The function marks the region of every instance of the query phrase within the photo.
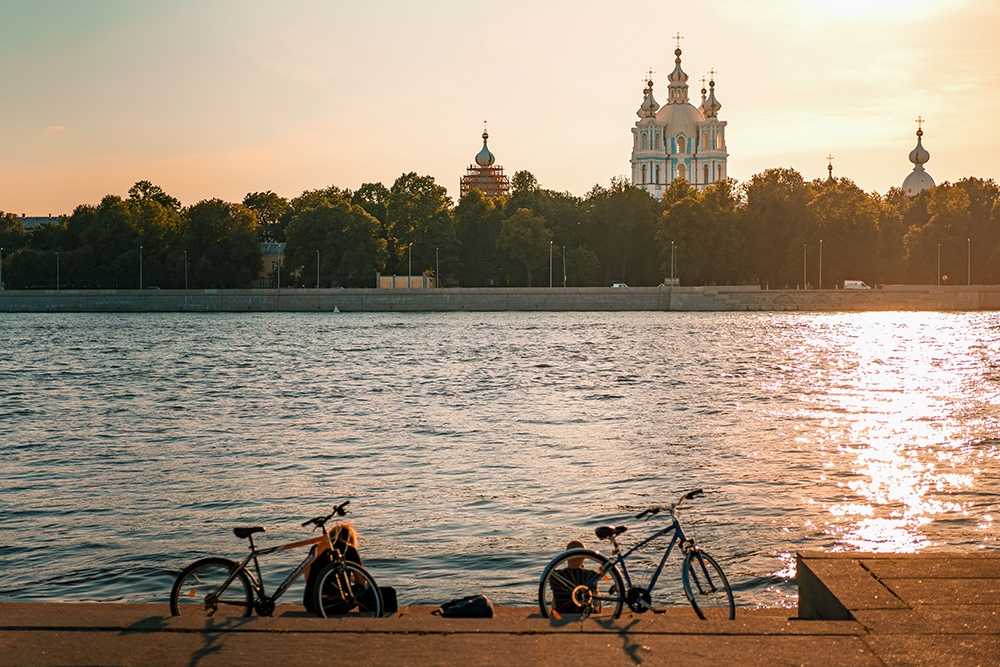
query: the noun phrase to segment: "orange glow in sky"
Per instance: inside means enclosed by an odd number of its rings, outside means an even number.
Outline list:
[[[673,64],[674,34],[682,33],[683,62],[696,106],[701,77],[714,68],[722,119],[728,121],[729,174],[741,181],[770,167],[793,167],[809,179],[826,177],[827,155],[834,155],[834,175],[850,177],[862,188],[883,193],[906,178],[918,115],[926,119],[924,144],[932,157],[926,168],[938,183],[970,176],[994,178],[1000,145],[1000,124],[988,121],[1000,114],[1000,6],[993,0],[840,0],[732,0],[671,6],[670,12],[589,0],[497,3],[420,2],[333,3],[314,0],[177,0],[167,3],[127,0],[6,0],[0,25],[0,80],[6,102],[0,121],[0,210],[30,215],[67,214],[79,203],[96,203],[107,193],[123,195],[137,180],[151,180],[187,205],[212,196],[238,202],[249,191],[273,190],[286,197],[333,184],[351,189],[374,180],[389,184],[406,171],[430,174],[457,196],[459,179],[481,146],[482,120],[489,119],[490,148],[509,174],[526,168],[544,187],[583,196],[592,186],[629,172],[632,127],[642,98],[642,74],[651,67],[660,91]]]

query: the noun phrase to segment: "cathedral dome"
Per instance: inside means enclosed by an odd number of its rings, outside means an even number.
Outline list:
[[[482,150],[476,155],[475,160],[480,167],[488,167],[493,165],[495,161],[495,157],[493,155],[488,149],[487,145],[488,133],[484,130],[482,137],[484,141]]]
[[[902,189],[906,194],[912,196],[917,194],[924,190],[936,186],[933,178],[925,171],[923,169],[912,171],[903,182]]]
[[[670,136],[675,136],[682,133],[689,139],[698,136],[698,122],[705,120],[704,115],[697,109],[689,103],[682,104],[670,104],[662,106],[656,116],[657,122],[664,124],[669,128]]]

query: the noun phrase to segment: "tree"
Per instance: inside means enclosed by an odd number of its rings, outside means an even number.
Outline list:
[[[490,285],[499,273],[501,264],[497,244],[503,219],[503,211],[492,199],[485,197],[479,189],[473,189],[462,198],[454,212],[456,236],[461,248],[460,271],[462,285],[468,286]]]
[[[12,252],[26,244],[27,241],[25,229],[21,218],[15,214],[0,212],[0,247],[4,247],[6,252]]]
[[[665,258],[659,270],[665,276],[670,275],[673,268],[673,277],[683,277],[684,284],[703,284],[705,280],[704,253],[701,225],[701,193],[684,179],[675,179],[666,189],[663,199],[666,208],[657,224],[656,238],[660,248],[660,256]]]
[[[957,282],[966,265],[966,249],[971,217],[969,210],[969,197],[964,188],[946,182],[926,191],[928,220],[925,224],[910,228],[903,239],[911,281],[935,284],[945,275],[954,276]],[[938,272],[938,260],[940,256],[940,276]]]
[[[603,266],[605,282],[626,282],[630,284],[658,284],[658,263],[655,241],[655,226],[661,210],[659,203],[644,189],[633,186],[623,177],[615,177],[607,189],[595,185],[582,204],[585,214],[585,235],[591,247]]]
[[[228,288],[247,287],[262,269],[263,264],[258,237],[256,215],[242,204],[229,203],[219,199],[202,200],[186,210],[183,225],[183,249],[187,250],[192,282],[203,286]]]
[[[242,204],[255,213],[257,217],[258,227],[258,238],[261,243],[280,243],[285,242],[285,229],[288,221],[285,215],[291,207],[288,200],[269,190],[264,192],[247,193]]]
[[[335,197],[296,213],[288,225],[285,261],[289,268],[300,272],[302,282],[308,285],[319,286],[332,284],[336,277],[371,275],[376,273],[385,260],[385,242],[380,237],[380,224],[360,206],[352,206],[346,198]]]
[[[165,193],[161,187],[153,184],[149,181],[143,180],[135,183],[128,191],[130,201],[143,201],[150,200],[155,201],[166,208],[179,211],[181,207],[181,202],[177,199]]]
[[[529,209],[520,209],[503,221],[500,233],[496,241],[497,247],[507,252],[523,264],[526,270],[526,281],[529,288],[532,284],[532,270],[541,265],[548,256],[550,249],[551,234],[545,226],[544,218],[534,215]]]
[[[789,266],[789,255],[797,239],[802,236],[808,213],[807,209],[811,196],[810,187],[798,172],[792,169],[774,168],[753,176],[743,187],[745,203],[740,216],[743,233],[746,242],[745,253],[748,258],[750,275],[760,280],[762,286],[780,286],[797,283],[793,265]],[[798,266],[801,274],[801,261]]]
[[[881,213],[880,197],[863,192],[848,178],[837,178],[816,184],[813,197],[808,206],[809,224],[801,236],[796,239],[795,248],[790,250],[799,262],[799,272],[802,268],[800,247],[804,244],[813,249],[813,258],[818,255],[819,240],[823,240],[823,284],[840,283],[845,279],[859,279],[873,284],[879,268],[879,258],[882,240],[878,225]],[[810,272],[807,282],[818,281],[818,273]],[[818,272],[818,261],[807,266]]]
[[[445,188],[435,183],[434,178],[410,172],[399,176],[390,189],[386,204],[388,264],[387,271],[394,274],[401,273],[404,267],[409,274],[411,256],[414,273],[418,274],[427,269],[435,269],[436,259],[442,259],[446,265],[457,265],[459,246],[451,213],[451,201]]]

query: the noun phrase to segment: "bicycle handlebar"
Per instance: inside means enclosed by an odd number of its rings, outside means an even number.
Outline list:
[[[703,489],[695,489],[682,495],[676,504],[671,506],[655,506],[647,509],[636,515],[636,519],[642,519],[647,516],[652,517],[662,511],[669,511],[672,515],[682,505],[685,500],[689,500],[704,494]]]
[[[335,516],[346,516],[347,513],[346,506],[351,502],[348,500],[343,503],[334,507],[333,512],[325,516],[322,516],[310,519],[300,524],[304,527],[313,524],[319,527],[323,527],[325,523]]]

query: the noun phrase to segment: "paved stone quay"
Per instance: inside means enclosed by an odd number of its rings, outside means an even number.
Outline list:
[[[799,610],[739,610],[735,621],[703,622],[688,608],[673,608],[662,614],[626,614],[616,621],[549,621],[531,607],[499,607],[493,619],[445,619],[431,614],[434,607],[404,607],[391,617],[380,619],[316,619],[298,606],[280,606],[273,617],[201,621],[169,617],[167,605],[86,603],[76,604],[0,603],[0,666],[122,666],[347,665],[354,667],[369,665],[540,665],[737,665],[874,666],[918,665],[995,667],[1000,664],[1000,552],[969,554],[798,554]]]

